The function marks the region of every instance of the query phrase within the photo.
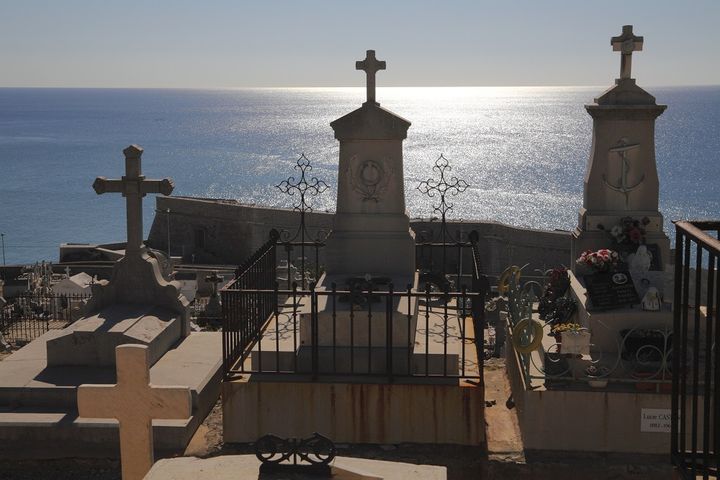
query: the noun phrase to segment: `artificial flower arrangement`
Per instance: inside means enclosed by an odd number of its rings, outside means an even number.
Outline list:
[[[590,250],[584,251],[576,261],[578,265],[586,266],[598,271],[608,271],[617,266],[620,260],[620,256],[616,251],[608,249],[601,249],[594,252]]]
[[[612,227],[608,232],[612,240],[614,245],[631,247],[645,244],[646,238],[646,227],[650,222],[649,217],[643,217],[640,221],[631,217],[624,217],[620,219],[619,223]],[[602,229],[605,227],[598,226]]]
[[[573,333],[577,333],[584,329],[580,324],[574,323],[561,323],[553,326],[551,330],[554,335],[561,334],[564,332]]]
[[[589,354],[590,339],[591,335],[588,329],[583,327],[579,324],[575,323],[561,323],[552,327],[551,332],[558,342],[558,352],[563,354],[576,355],[585,355]]]

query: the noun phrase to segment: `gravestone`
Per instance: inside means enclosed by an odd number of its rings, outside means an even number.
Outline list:
[[[333,229],[327,240],[327,265],[317,287],[317,291],[328,291],[334,283],[338,290],[372,289],[376,291],[387,291],[391,283],[403,292],[409,286],[417,288],[415,265],[415,243],[405,206],[402,141],[406,138],[410,122],[382,108],[376,100],[375,74],[386,67],[386,62],[377,60],[373,50],[367,50],[365,60],[356,62],[356,69],[365,71],[367,82],[367,98],[360,108],[334,121],[331,125],[340,144],[339,153],[337,209],[333,222]],[[357,370],[351,355],[378,358],[369,363],[383,363],[387,357],[380,347],[386,344],[387,333],[384,316],[353,313],[368,310],[355,303],[357,298],[339,296],[334,303],[325,295],[319,297],[317,338],[313,339],[310,316],[300,324],[301,345],[319,344],[322,364],[325,354],[337,356],[336,346],[341,348],[340,362],[343,371]],[[396,316],[410,321],[395,321],[392,326],[393,346],[408,350],[414,341],[417,320],[415,298],[395,297],[393,306]],[[380,302],[380,297],[367,297],[369,303]],[[300,363],[304,364],[305,352],[301,348]],[[373,353],[366,353],[361,349],[372,349]],[[397,358],[409,358],[406,353]],[[397,367],[407,369],[407,364]]]
[[[218,285],[224,281],[224,277],[219,275],[217,271],[213,271],[211,275],[205,277],[205,279],[211,286],[211,294],[206,308],[204,314],[209,317],[220,317],[222,313],[221,299],[218,293]]]
[[[78,386],[85,384],[116,384],[116,346],[131,344],[143,346],[143,362],[151,366],[153,385],[188,385],[192,393],[192,412],[180,414],[181,420],[165,420],[155,425],[155,447],[164,454],[177,454],[182,452],[218,397],[221,378],[222,342],[220,332],[188,332],[188,300],[181,294],[180,284],[164,273],[156,254],[142,244],[142,198],[148,193],[170,194],[173,187],[172,180],[148,180],[141,174],[141,147],[131,146],[125,149],[125,175],[119,180],[96,179],[94,186],[97,193],[116,192],[125,196],[127,207],[127,243],[123,257],[114,264],[110,280],[92,284],[92,296],[82,317],[62,330],[50,330],[0,363],[0,408],[3,417],[0,423],[0,459],[11,458],[111,457],[117,454],[117,425],[78,417]],[[165,418],[163,403],[127,393],[123,400],[134,406],[136,417],[142,418],[151,411],[155,418]],[[98,410],[81,412],[89,416],[111,416],[119,401],[113,398],[96,403]],[[128,383],[121,378],[124,367],[120,364],[119,391]],[[50,267],[40,266],[36,269],[38,278]],[[129,376],[147,379],[147,374],[137,373]],[[141,436],[134,441],[147,444]],[[127,415],[131,408],[126,405]]]
[[[406,279],[401,285],[410,282],[415,270],[415,244],[405,206],[402,141],[406,138],[410,122],[381,107],[376,100],[375,76],[378,71],[386,69],[386,62],[376,60],[374,50],[368,50],[365,60],[356,62],[356,69],[365,71],[367,78],[367,101],[358,109],[334,121],[331,125],[339,142],[338,193],[332,232],[327,241],[327,273],[333,275],[338,274],[362,277],[368,273],[374,276],[398,276]]]
[[[666,105],[657,105],[654,97],[637,85],[635,79],[631,78],[631,61],[633,52],[642,50],[643,37],[634,36],[631,25],[625,25],[621,35],[611,39],[612,50],[621,52],[621,73],[614,86],[595,99],[595,104],[584,107],[593,119],[593,131],[591,152],[584,181],[583,206],[580,210],[578,226],[573,233],[571,253],[574,261],[584,251],[611,247],[610,231],[627,217],[640,221],[646,218],[645,232],[645,242],[658,251],[662,262],[669,262],[669,241],[663,230],[663,217],[659,210],[659,184],[655,156],[655,119],[666,110]]]
[[[127,218],[127,242],[124,257],[115,263],[110,281],[102,280],[92,285],[92,296],[87,305],[85,315],[56,338],[47,341],[48,366],[73,365],[113,365],[115,360],[114,349],[117,345],[129,343],[143,344],[149,346],[151,362],[155,363],[171,346],[189,333],[188,301],[180,292],[180,284],[165,277],[158,259],[143,245],[142,198],[148,193],[159,193],[169,195],[174,187],[171,179],[149,180],[142,175],[141,164],[142,148],[132,145],[122,151],[125,155],[125,176],[118,180],[110,180],[99,176],[92,186],[98,194],[111,193],[121,193],[126,200]]]
[[[659,210],[659,182],[655,157],[655,119],[666,110],[666,105],[658,105],[653,96],[637,85],[631,70],[633,53],[643,49],[644,38],[634,35],[631,24],[622,27],[622,34],[611,39],[612,50],[621,53],[620,78],[592,104],[585,107],[593,122],[592,146],[584,181],[583,205],[579,213],[578,227],[572,232],[571,255],[571,293],[578,303],[578,322],[591,331],[593,349],[604,352],[617,352],[621,330],[642,326],[646,328],[665,328],[670,320],[669,304],[657,312],[644,312],[640,305],[640,299],[650,287],[665,291],[666,265],[670,258],[669,240],[663,230],[663,217]],[[619,271],[626,281],[618,282],[613,273],[592,273],[587,266],[575,262],[585,250],[597,251],[601,249],[616,250],[627,268]]]
[[[142,480],[154,463],[152,419],[185,419],[192,415],[192,402],[190,389],[186,387],[164,386],[154,386],[150,384],[150,360],[148,347],[141,345],[122,345],[115,348],[117,378],[116,385],[80,385],[78,389],[78,412],[81,417],[90,418],[113,418],[118,420],[119,428],[122,475],[123,480]]]

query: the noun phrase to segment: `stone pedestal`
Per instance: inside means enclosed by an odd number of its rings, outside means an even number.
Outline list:
[[[670,262],[669,240],[663,231],[663,218],[658,208],[659,184],[655,159],[654,134],[655,119],[665,110],[666,106],[656,105],[654,97],[638,87],[633,79],[619,79],[615,85],[596,100],[596,104],[586,106],[586,110],[593,118],[593,140],[584,183],[583,207],[579,213],[578,227],[573,233],[571,254],[574,262],[583,251],[604,248],[612,248],[610,232],[626,216],[640,221],[645,218],[649,221],[645,227],[647,245],[657,245],[661,256],[660,263],[662,267]]]
[[[114,265],[111,281],[101,281],[92,285],[92,296],[85,309],[86,314],[58,336],[47,342],[48,366],[73,365],[114,365],[114,347],[122,344],[131,343],[146,345],[150,348],[151,363],[155,362],[174,344],[189,334],[188,302],[180,292],[180,282],[167,280],[162,274],[159,262],[150,252],[143,248],[138,254],[124,257]]]
[[[629,330],[639,327],[651,330],[670,331],[672,327],[672,309],[670,303],[663,303],[660,311],[644,311],[639,304],[605,311],[593,307],[588,295],[582,276],[570,272],[570,293],[577,302],[578,308],[578,315],[577,322],[591,332],[591,349],[599,360],[606,355],[610,360],[614,359],[615,354],[620,351],[621,343],[620,331]]]
[[[594,104],[585,107],[593,122],[592,146],[584,181],[583,205],[579,213],[578,225],[572,234],[571,253],[571,294],[578,304],[578,322],[592,332],[593,349],[600,353],[617,352],[620,345],[620,331],[639,328],[664,330],[671,327],[671,309],[669,303],[661,304],[660,311],[643,311],[640,303],[648,288],[654,287],[670,301],[669,277],[671,258],[669,239],[663,230],[663,217],[659,210],[659,182],[655,157],[655,121],[666,109],[666,105],[658,105],[653,96],[638,86],[631,76],[631,58],[633,52],[642,50],[643,38],[633,35],[632,26],[626,25],[621,36],[611,38],[613,49],[621,52],[621,74],[613,86],[596,99]],[[592,305],[585,287],[584,275],[592,273],[587,267],[575,263],[583,251],[608,249],[617,251],[626,263],[639,297],[637,304],[605,305],[610,309],[604,311]],[[622,233],[623,218],[635,220],[644,231],[644,238],[625,238],[618,242],[615,234]],[[640,244],[653,256],[649,269],[632,259]],[[637,229],[633,233],[639,237],[641,230]]]
[[[415,250],[414,236],[409,227],[409,219],[405,211],[402,142],[411,123],[373,103],[366,102],[362,107],[331,123],[335,136],[340,142],[337,211],[334,219],[333,230],[327,242],[327,271],[331,274],[358,275],[397,275],[411,277],[415,269]]]
[[[372,295],[369,303],[366,295],[361,295],[362,303],[352,303],[349,295],[338,295],[333,303],[333,297],[320,293],[332,291],[329,285],[336,284],[338,290],[347,290],[347,276],[324,276],[316,289],[319,293],[318,298],[318,345],[322,347],[332,346],[349,347],[367,346],[384,347],[388,341],[387,328],[387,288],[381,289],[379,293]],[[417,297],[395,296],[392,303],[392,345],[405,348],[414,344],[417,325]],[[310,314],[303,314],[300,329],[301,344],[312,344]],[[391,279],[393,285],[411,285],[413,291],[417,291],[418,277],[416,274],[413,278],[397,277]],[[399,292],[405,292],[407,288],[401,288]],[[367,314],[370,310],[372,317]]]

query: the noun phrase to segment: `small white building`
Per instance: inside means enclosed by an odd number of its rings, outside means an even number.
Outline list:
[[[65,278],[53,286],[53,292],[57,295],[74,295],[91,296],[91,289],[90,285],[95,282],[94,278],[85,272],[81,272],[66,278]]]

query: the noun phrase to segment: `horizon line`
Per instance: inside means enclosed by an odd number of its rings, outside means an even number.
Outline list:
[[[208,87],[193,86],[189,87],[173,86],[38,86],[0,85],[0,89],[50,89],[119,90],[243,90],[312,89],[364,89],[365,86],[245,86],[222,86]],[[390,88],[611,88],[613,84],[607,85],[599,85],[581,84],[577,85],[565,84],[558,84],[554,85],[427,85],[423,86],[419,85],[405,86],[398,85],[378,86],[377,89]],[[644,88],[707,87],[720,87],[720,83],[715,84],[711,83],[705,84],[649,84]]]

